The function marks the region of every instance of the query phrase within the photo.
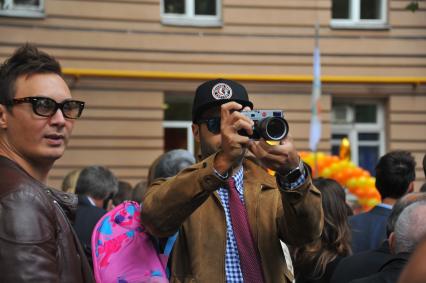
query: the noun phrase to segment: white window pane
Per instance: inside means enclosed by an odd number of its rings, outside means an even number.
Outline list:
[[[195,14],[198,15],[216,15],[216,0],[195,0]]]
[[[178,14],[185,14],[185,0],[164,0],[164,9],[165,13]]]
[[[335,19],[349,19],[350,17],[350,0],[333,0],[332,3],[332,18]]]
[[[363,19],[381,19],[381,4],[382,0],[361,0],[361,10],[360,8],[361,13],[360,18]]]

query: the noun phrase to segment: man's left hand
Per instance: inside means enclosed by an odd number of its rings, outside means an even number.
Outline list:
[[[293,143],[292,138],[288,135],[285,139],[280,141],[278,145],[272,145],[268,144],[265,140],[255,141],[250,141],[248,147],[250,151],[251,151],[264,167],[268,168],[277,172],[280,174],[284,175],[292,169],[298,167],[300,159]]]

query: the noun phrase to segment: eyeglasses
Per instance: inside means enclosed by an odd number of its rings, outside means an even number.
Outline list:
[[[220,117],[215,117],[213,118],[201,119],[197,121],[197,124],[201,124],[205,123],[209,131],[214,134],[218,134],[220,133],[220,129],[221,121]]]
[[[32,108],[34,113],[40,116],[47,117],[52,117],[57,111],[59,108],[62,112],[64,117],[71,119],[76,119],[80,117],[82,112],[84,108],[85,103],[81,101],[73,100],[67,100],[61,103],[58,103],[54,100],[50,98],[44,97],[33,97],[26,97],[18,99],[14,99],[6,104],[11,106],[23,103],[32,103]]]

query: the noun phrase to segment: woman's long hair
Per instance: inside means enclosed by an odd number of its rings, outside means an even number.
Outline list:
[[[321,238],[314,242],[301,247],[293,249],[293,257],[296,273],[303,273],[304,276],[308,276],[313,279],[318,279],[322,277],[326,270],[327,264],[334,260],[338,256],[346,256],[352,253],[350,243],[351,234],[348,222],[348,207],[345,201],[345,193],[343,188],[335,181],[331,179],[318,178],[313,181],[314,185],[321,191],[322,197],[322,203],[324,214],[324,227],[322,233]]]

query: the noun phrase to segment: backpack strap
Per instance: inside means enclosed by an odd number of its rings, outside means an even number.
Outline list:
[[[163,254],[168,257],[169,257],[175,242],[177,238],[179,232],[177,232],[172,236],[170,236],[167,240],[167,242],[165,246]]]

